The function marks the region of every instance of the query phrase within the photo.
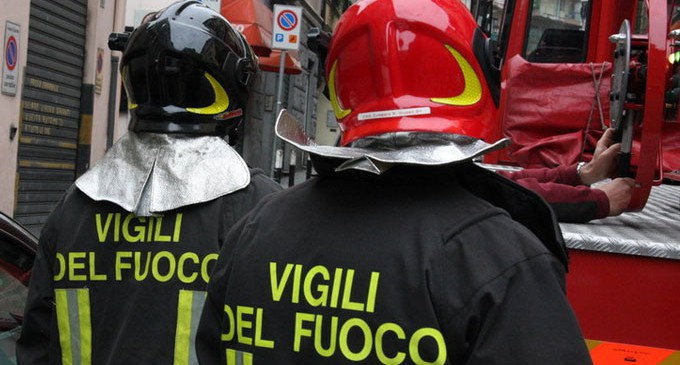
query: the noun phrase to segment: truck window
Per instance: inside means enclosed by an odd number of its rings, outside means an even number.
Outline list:
[[[669,31],[680,29],[680,1],[669,1]]]
[[[587,45],[587,20],[589,13],[589,1],[573,0],[533,0],[529,20],[529,26],[525,43],[523,56],[530,62],[541,63],[579,63],[585,60]]]
[[[645,3],[645,0],[639,0],[637,3],[637,8],[635,16],[635,20],[632,24],[632,34],[647,34],[649,28],[648,9]]]

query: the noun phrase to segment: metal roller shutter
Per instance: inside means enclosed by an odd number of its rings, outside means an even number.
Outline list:
[[[31,0],[27,63],[23,85],[21,122],[18,155],[17,196],[14,217],[37,236],[48,215],[63,193],[75,179],[80,116],[87,7],[87,0],[54,1],[50,0]]]

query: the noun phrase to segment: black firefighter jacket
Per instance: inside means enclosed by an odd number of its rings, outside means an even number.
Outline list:
[[[565,295],[566,253],[559,229],[549,208],[541,198],[503,177],[470,164],[439,167],[396,167],[379,177],[364,173],[329,173],[267,198],[232,230],[216,264],[197,335],[198,356],[202,365],[271,364],[514,364],[531,365],[590,364],[590,359],[578,323]]]
[[[51,214],[41,234],[38,254],[33,269],[22,332],[18,345],[18,364],[72,364],[95,365],[118,364],[195,364],[194,338],[210,270],[216,261],[218,252],[230,227],[264,196],[281,188],[258,170],[251,170],[251,183],[245,188],[208,202],[183,207],[166,213],[161,217],[138,217],[109,202],[95,202],[74,186],[67,192]]]

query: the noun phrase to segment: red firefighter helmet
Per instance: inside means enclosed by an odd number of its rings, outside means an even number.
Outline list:
[[[329,94],[342,135],[341,145],[347,145],[358,139],[390,132],[436,132],[458,134],[482,139],[493,134],[492,124],[496,108],[493,92],[488,83],[490,63],[485,55],[486,38],[465,6],[457,0],[362,0],[350,7],[339,20],[330,45],[326,66]]]

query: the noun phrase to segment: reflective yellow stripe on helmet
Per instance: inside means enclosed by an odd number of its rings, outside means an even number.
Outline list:
[[[340,105],[337,97],[335,85],[335,75],[337,63],[337,59],[333,64],[329,75],[328,86],[330,99],[337,121],[345,117],[351,113],[351,109],[343,109]]]
[[[482,87],[480,81],[471,65],[469,63],[461,54],[452,47],[448,45],[444,45],[450,53],[451,53],[458,63],[462,72],[464,80],[464,89],[462,93],[456,96],[441,98],[431,98],[432,101],[438,103],[455,106],[465,106],[472,105],[480,101],[482,94]]]
[[[128,89],[128,85],[124,82],[123,87],[127,96],[127,106],[129,110],[134,109],[138,107],[138,104],[134,103],[133,101],[130,97],[131,93]],[[126,67],[121,70],[122,79],[123,77],[124,81],[127,77],[128,72],[129,72],[127,67]]]
[[[206,77],[213,89],[215,97],[215,101],[210,105],[205,107],[197,108],[186,108],[187,111],[198,114],[217,114],[224,111],[228,108],[230,102],[227,94],[223,87],[208,73],[204,73],[205,78]]]

